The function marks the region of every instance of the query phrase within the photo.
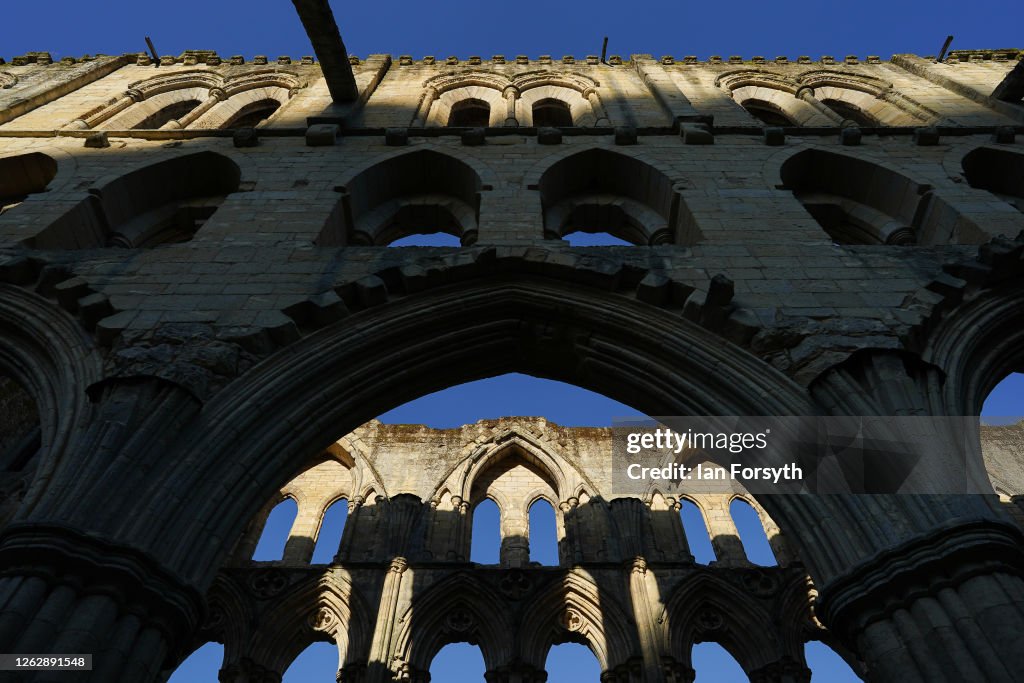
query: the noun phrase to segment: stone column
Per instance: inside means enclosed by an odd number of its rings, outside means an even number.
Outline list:
[[[143,100],[144,96],[140,91],[133,89],[129,89],[125,95],[112,104],[91,115],[74,120],[66,125],[65,128],[82,130],[93,128],[98,125],[122,112],[132,105]]]
[[[710,495],[702,499],[711,541],[716,557],[718,566],[745,566],[750,564],[747,560],[738,532],[728,506],[728,495]]]
[[[511,568],[521,568],[529,565],[529,528],[527,516],[520,509],[502,509],[500,517],[501,532],[500,561],[502,567]]]
[[[457,517],[454,522],[452,530],[452,546],[457,554],[457,559],[464,561],[468,559],[470,555],[470,523],[469,516],[470,504],[458,496],[454,496],[452,499],[453,510],[457,513]]]
[[[412,127],[425,127],[427,121],[430,109],[434,101],[438,98],[440,94],[436,88],[430,87],[425,89],[414,116]]]
[[[506,118],[504,124],[505,127],[518,127],[519,123],[516,116],[516,103],[520,95],[519,90],[514,86],[509,85],[504,89],[503,96],[506,102]]]
[[[644,683],[665,683],[665,678],[661,660],[662,655],[660,632],[656,624],[656,617],[648,589],[648,567],[644,558],[637,556],[627,563],[628,579],[628,587],[638,632],[643,659]]]
[[[384,578],[379,609],[370,650],[370,665],[367,678],[367,683],[388,683],[390,674],[389,664],[391,655],[392,637],[397,616],[397,608],[403,576],[408,566],[405,558],[397,557],[392,560]]]
[[[560,562],[570,565],[579,563],[584,561],[583,547],[584,540],[579,518],[579,500],[575,496],[570,498],[558,504],[563,516],[563,522],[566,532],[563,546],[560,549]]]
[[[845,119],[830,108],[815,98],[813,89],[809,86],[803,86],[796,91],[795,95],[797,98],[807,103],[811,106],[819,113],[837,124],[841,124]]]
[[[131,531],[148,510],[155,515],[160,504],[135,496],[141,476],[162,456],[164,446],[198,410],[199,404],[188,391],[170,382],[153,378],[111,380],[95,390],[97,403],[91,420],[61,454],[49,453],[49,485],[26,502],[16,519],[0,532],[0,566],[5,570],[0,582],[0,651],[11,653],[91,653],[94,657],[94,671],[77,676],[75,680],[102,683],[154,681],[166,659],[183,658],[204,611],[202,593],[164,566],[153,555],[134,547]],[[66,680],[66,672],[37,672],[26,674],[19,681]]]
[[[1009,682],[1020,678],[1024,657],[1024,533],[1005,516],[994,496],[977,494],[907,493],[894,494],[766,495],[760,501],[774,518],[787,524],[787,531],[820,591],[816,615],[844,644],[862,658],[873,681],[900,683],[929,683],[976,680]],[[911,355],[893,350],[859,354],[827,371],[811,385],[812,395],[827,414],[839,415],[925,416],[943,411],[943,371]],[[909,463],[918,457],[929,463],[922,475],[943,472],[944,463],[933,458],[963,433],[962,422],[934,422],[932,432],[918,432],[902,448]],[[971,452],[959,467],[958,482],[972,481],[982,463],[980,452]]]
[[[595,118],[594,126],[610,126],[611,124],[597,90],[593,88],[589,88],[584,92],[584,96],[590,104]]]
[[[602,673],[600,677],[600,683],[645,683],[644,672],[644,663],[642,658],[635,657],[622,664],[616,666]]]
[[[312,506],[309,502],[299,497],[297,514],[287,539],[283,554],[283,561],[295,564],[307,564],[311,561],[315,548],[317,535],[322,517],[325,511],[316,506]]]
[[[161,128],[164,129],[183,129],[190,125],[215,106],[221,102],[227,100],[228,96],[225,91],[219,88],[212,88],[209,92],[207,99],[179,119],[170,121]]]

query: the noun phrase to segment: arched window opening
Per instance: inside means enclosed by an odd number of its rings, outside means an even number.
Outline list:
[[[486,666],[480,648],[474,645],[459,642],[446,645],[435,656],[431,662],[429,669],[430,683],[481,683],[485,682]]]
[[[810,641],[805,644],[804,652],[806,663],[812,674],[811,683],[858,683],[862,680],[842,657],[827,645],[819,641]]]
[[[668,176],[644,161],[616,152],[600,149],[590,149],[567,157],[555,163],[542,175],[538,184],[544,212],[545,236],[554,239],[580,231],[588,233],[607,233],[631,244],[640,245],[670,244],[678,242],[677,225],[680,221],[680,201]],[[680,241],[688,244],[695,242],[699,235],[694,234]]]
[[[315,642],[302,651],[291,663],[281,679],[282,683],[336,683],[340,659],[338,647],[332,642]]]
[[[872,116],[854,105],[844,101],[835,99],[826,99],[822,102],[845,120],[852,121],[861,127],[875,127],[881,124]]]
[[[252,557],[253,561],[276,561],[282,559],[289,535],[298,513],[298,507],[295,501],[290,498],[287,498],[274,507],[267,519],[259,541]]]
[[[322,564],[331,563],[338,552],[348,514],[348,500],[340,499],[327,508],[323,516],[311,562],[315,564]]]
[[[555,566],[559,565],[556,517],[554,509],[548,501],[540,499],[534,502],[529,509],[529,531],[530,561],[546,566]]]
[[[606,232],[587,232],[583,230],[577,230],[561,236],[572,246],[577,247],[604,246],[629,246],[634,244],[630,242]]]
[[[214,152],[205,151],[176,157],[132,171],[97,189],[92,190],[89,198],[79,204],[35,237],[33,247],[44,249],[73,249],[109,246],[128,248],[147,248],[190,240],[207,220],[211,218],[229,194],[238,191],[241,179],[241,169],[230,159]]]
[[[734,498],[730,504],[730,513],[737,529],[743,547],[748,560],[755,564],[763,566],[777,566],[777,562],[758,514],[748,502],[739,498]]]
[[[742,103],[742,105],[746,111],[766,125],[770,126],[789,127],[793,127],[798,125],[779,109],[768,102],[757,100],[748,100]]]
[[[601,667],[593,653],[587,646],[580,643],[571,642],[554,645],[549,651],[545,664],[545,669],[547,673],[547,683],[598,683],[601,678]]]
[[[702,512],[696,504],[684,498],[681,502],[680,515],[688,545],[696,563],[706,565],[716,560],[716,558],[709,533]]]
[[[167,106],[152,114],[131,128],[134,130],[151,129],[159,129],[171,121],[179,119],[183,117],[201,104],[199,100],[191,99],[183,101],[176,102]]]
[[[500,511],[496,503],[489,499],[484,499],[473,508],[470,556],[471,561],[481,564],[498,564],[500,560],[501,536],[501,526]]]
[[[714,642],[702,642],[694,645],[691,652],[691,662],[696,675],[693,683],[747,683],[749,679],[733,656],[722,646]]]
[[[269,119],[282,105],[278,100],[269,98],[247,104],[232,116],[222,127],[226,129],[233,128],[242,128],[255,127]]]
[[[533,106],[532,115],[534,127],[570,127],[574,125],[569,105],[561,100],[549,98],[537,101]]]
[[[962,163],[965,177],[971,187],[986,190],[1012,205],[1019,211],[1024,212],[1024,154],[984,147],[972,151],[965,156]]]
[[[0,216],[19,206],[29,195],[44,192],[57,173],[57,164],[55,160],[44,154],[37,152],[10,157],[0,158]]]
[[[386,246],[393,247],[461,247],[461,241],[457,236],[447,233],[437,232],[435,233],[416,233],[402,237],[391,242]]]
[[[223,665],[224,655],[224,647],[221,643],[207,642],[189,655],[175,670],[166,683],[217,683],[219,679],[219,672]]]
[[[445,233],[456,237],[463,246],[476,242],[481,191],[486,189],[474,168],[453,156],[432,150],[418,150],[396,156],[365,169],[336,189],[340,195],[339,202],[315,242],[320,246],[378,246],[387,245],[407,236]]]
[[[471,98],[455,103],[451,108],[447,125],[451,127],[488,127],[490,119],[490,104],[480,99]]]
[[[892,245],[970,243],[986,241],[986,234],[940,197],[935,195],[929,185],[919,183],[888,167],[863,159],[818,149],[798,152],[783,164],[781,174],[784,188],[790,190],[835,243],[846,245]]]

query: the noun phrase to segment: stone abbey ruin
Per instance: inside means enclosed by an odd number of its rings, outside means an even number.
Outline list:
[[[996,383],[1024,366],[1024,53],[1017,50],[953,51],[946,56],[842,57],[436,57],[348,56],[323,0],[295,0],[318,57],[243,59],[209,51],[54,59],[36,52],[0,64],[0,653],[92,653],[91,672],[0,672],[0,681],[164,682],[189,653],[208,640],[224,643],[223,683],[273,683],[307,644],[327,640],[339,645],[339,682],[427,681],[433,655],[449,641],[479,643],[491,683],[540,683],[552,644],[585,643],[602,665],[601,682],[692,682],[691,647],[706,640],[723,644],[755,683],[808,683],[803,643],[826,641],[868,682],[1019,681],[1024,667],[1023,428],[979,427],[969,456],[993,481],[992,495],[750,495],[779,566],[753,566],[742,553],[725,496],[614,496],[609,487],[609,428],[566,428],[535,417],[504,417],[444,431],[372,420],[402,402],[463,382],[514,372],[565,381],[621,401],[648,415],[975,415]],[[559,566],[531,565],[525,513],[536,499],[550,502],[557,519]],[[472,509],[487,498],[502,508],[500,564],[469,562]],[[270,508],[287,497],[299,514],[280,562],[250,560]],[[309,563],[325,509],[343,498],[351,511],[333,563]],[[710,565],[695,564],[677,510],[686,503],[699,505],[717,557]],[[448,232],[461,246],[387,248],[400,237]],[[564,238],[577,231],[610,233],[624,246],[572,247]]]

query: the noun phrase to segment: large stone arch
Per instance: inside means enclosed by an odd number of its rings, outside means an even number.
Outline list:
[[[27,514],[33,503],[52,483],[55,471],[68,456],[68,446],[73,439],[76,426],[92,412],[85,389],[101,377],[102,362],[90,336],[77,320],[38,295],[5,283],[0,283],[0,373],[9,376],[32,397],[40,422],[40,451],[43,456],[16,519]]]
[[[747,353],[683,318],[666,318],[659,308],[616,297],[598,289],[542,278],[497,274],[460,285],[442,286],[354,316],[310,336],[268,360],[213,399],[203,410],[202,423],[182,452],[204,453],[198,468],[168,457],[160,464],[161,477],[181,478],[183,488],[192,492],[193,518],[210,519],[232,538],[290,474],[290,464],[320,451],[340,433],[345,433],[392,406],[452,384],[517,370],[572,382],[657,414],[807,414],[815,411],[802,388]],[[232,466],[246,469],[258,485],[234,500],[230,511],[203,491],[217,480],[217,470],[230,465],[214,456],[224,448],[243,459]],[[216,566],[212,559],[165,546],[164,550],[201,576]],[[168,509],[166,529],[136,528],[144,545],[155,544],[170,531],[177,514]],[[262,404],[269,412],[251,409]]]
[[[923,353],[926,359],[940,368],[944,375],[941,387],[942,407],[947,415],[979,415],[986,396],[1007,374],[1024,370],[1024,315],[1019,304],[1024,294],[1024,285],[1011,277],[1001,285],[985,291],[974,299],[950,310],[929,334]]]
[[[347,244],[382,245],[407,234],[424,230],[445,232],[459,237],[465,245],[476,241],[480,207],[480,192],[485,188],[480,175],[472,165],[448,153],[432,149],[420,149],[387,157],[355,173],[347,175],[340,186],[341,199],[317,239],[319,246],[331,246]]]

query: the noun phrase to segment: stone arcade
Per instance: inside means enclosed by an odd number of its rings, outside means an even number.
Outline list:
[[[228,647],[222,682],[276,682],[292,657],[315,639],[339,643],[342,681],[425,681],[431,656],[447,641],[479,641],[493,682],[538,682],[552,642],[587,643],[605,669],[601,681],[689,682],[691,644],[710,639],[726,645],[754,682],[807,682],[802,643],[824,638],[871,682],[1014,681],[1024,669],[1024,543],[1020,527],[1020,431],[989,431],[993,496],[766,496],[755,502],[781,566],[755,569],[744,561],[722,498],[699,498],[719,555],[715,566],[694,565],[672,500],[653,488],[643,498],[607,498],[598,450],[606,431],[565,429],[534,418],[511,418],[440,432],[366,421],[401,402],[457,383],[514,371],[558,379],[606,394],[651,415],[973,415],[1001,377],[1024,366],[1024,115],[1018,50],[953,51],[942,63],[919,56],[774,59],[734,57],[433,57],[347,56],[318,2],[297,1],[320,58],[222,57],[212,51],[74,59],[31,53],[0,64],[0,358],[3,417],[0,486],[0,652],[92,652],[93,673],[1,674],[0,680],[142,683],[163,680],[196,645],[214,638]],[[467,563],[468,514],[489,486],[507,499],[501,567]],[[298,499],[300,515],[283,561],[269,566],[247,560],[270,506],[284,495]],[[556,505],[561,567],[529,567],[522,510],[539,496]],[[335,563],[308,565],[323,507],[343,495],[353,510]],[[462,248],[385,248],[407,234],[438,231],[457,236]],[[632,246],[572,248],[561,238],[577,230],[610,232]]]

